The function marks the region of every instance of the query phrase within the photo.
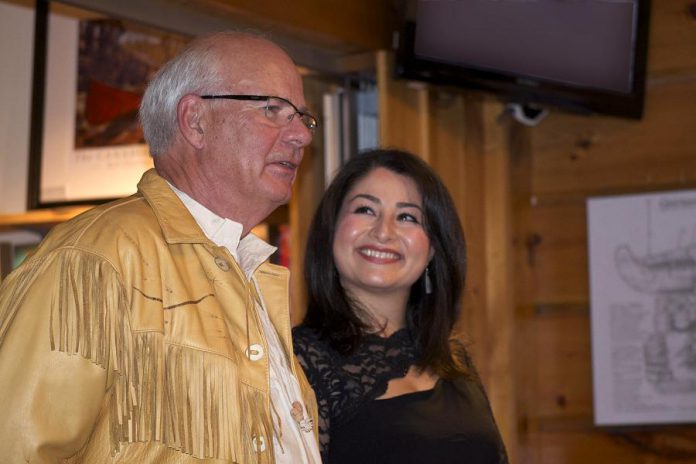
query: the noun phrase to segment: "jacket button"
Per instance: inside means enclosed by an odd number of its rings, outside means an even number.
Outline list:
[[[259,344],[251,344],[246,350],[246,356],[252,361],[256,361],[260,360],[263,356],[263,347]]]
[[[218,267],[223,271],[227,272],[230,268],[230,267],[227,261],[223,258],[219,257],[215,257],[215,262]]]
[[[263,436],[254,436],[252,439],[253,444],[256,451],[258,453],[264,452],[266,449],[266,445],[265,440]]]

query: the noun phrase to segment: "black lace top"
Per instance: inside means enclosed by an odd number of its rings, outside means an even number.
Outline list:
[[[416,362],[419,354],[409,334],[405,329],[396,332],[387,338],[367,334],[364,341],[353,355],[343,356],[336,352],[311,329],[301,326],[293,329],[293,341],[296,355],[315,391],[319,410],[319,437],[323,461],[328,463],[330,435],[328,431],[349,430],[345,425],[365,413],[366,407],[386,392],[388,383],[391,379],[404,377],[410,366]],[[453,387],[453,391],[461,391],[465,397],[462,404],[472,404],[472,400],[477,403],[477,416],[482,416],[494,447],[499,448],[499,459],[481,462],[502,464],[507,462],[503,446],[494,423],[487,400],[479,383],[472,377],[462,382],[465,388]],[[464,361],[470,365],[468,359]]]

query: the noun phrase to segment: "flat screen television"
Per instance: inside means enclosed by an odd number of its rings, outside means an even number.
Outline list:
[[[523,105],[559,107],[582,113],[599,113],[622,117],[640,119],[643,112],[650,0],[404,0],[398,28],[394,35],[396,77],[447,85],[464,86],[496,93],[507,101]]]

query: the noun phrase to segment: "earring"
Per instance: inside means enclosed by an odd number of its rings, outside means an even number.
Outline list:
[[[432,284],[430,276],[429,266],[427,266],[425,270],[424,282],[425,288],[425,293],[427,294],[431,294],[432,292]]]

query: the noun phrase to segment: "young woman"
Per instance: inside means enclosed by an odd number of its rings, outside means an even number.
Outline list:
[[[449,339],[458,315],[465,274],[465,241],[454,205],[443,183],[423,161],[408,153],[391,150],[375,150],[351,159],[339,172],[322,199],[310,230],[305,260],[305,276],[308,288],[308,311],[304,324],[293,331],[295,351],[317,395],[320,416],[319,431],[324,463],[507,463],[507,457],[483,389],[464,347]]]

